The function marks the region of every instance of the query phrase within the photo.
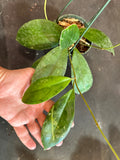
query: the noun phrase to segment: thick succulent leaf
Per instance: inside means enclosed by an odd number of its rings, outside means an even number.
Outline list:
[[[80,35],[79,31],[79,27],[78,29],[77,25],[73,24],[74,25],[71,25],[65,29],[61,32],[60,41],[60,45],[62,49],[67,48],[68,48],[78,40]]]
[[[36,68],[40,62],[42,58],[41,56],[40,58],[35,61],[32,65],[32,68],[36,69]]]
[[[36,70],[32,78],[32,83],[36,81],[38,79],[43,77],[54,76],[64,76],[66,70],[67,64],[68,50],[66,49],[62,49],[59,47],[57,47],[53,49],[41,58],[39,63],[36,68]]]
[[[73,89],[72,89],[59,99],[54,105],[48,115],[43,125],[42,130],[42,136],[41,136],[44,149],[46,149],[54,146],[60,142],[66,137],[70,130],[74,117],[74,113],[75,99],[75,95]]]
[[[38,50],[49,49],[58,45],[60,36],[62,29],[59,25],[54,22],[48,20],[42,19],[34,19],[36,20],[32,20],[24,24],[18,31],[16,39],[20,44],[28,48]]]
[[[30,86],[26,91],[22,99],[23,102],[27,104],[36,104],[41,103],[55,96],[59,93],[65,88],[66,88],[69,83],[70,83],[71,79],[72,78],[67,77],[55,76],[49,76],[51,77],[47,77],[39,79],[30,85]]]
[[[87,92],[91,87],[93,83],[93,79],[92,74],[87,62],[83,56],[84,55],[80,54],[80,52],[75,48],[73,52],[72,62],[73,64],[76,76],[76,80],[79,88],[81,92],[82,93]],[[76,85],[74,85],[75,93],[79,94],[78,89],[77,91]],[[71,72],[71,76],[74,77],[73,70]]]
[[[104,49],[110,52],[114,55],[115,53],[114,54],[114,49],[107,49],[111,47],[112,47],[112,43],[109,37],[99,30],[92,28],[90,28],[86,33],[84,36],[84,37],[99,47]],[[80,35],[82,35],[82,34],[85,30],[85,28],[81,28],[80,31]]]

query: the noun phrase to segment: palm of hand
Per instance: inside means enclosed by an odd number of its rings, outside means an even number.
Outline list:
[[[34,72],[35,71],[31,68],[27,68],[27,69],[16,70],[12,71],[5,70],[5,78],[3,78],[3,79],[0,86],[0,116],[9,122],[13,127],[14,128],[17,135],[24,145],[30,149],[35,149],[36,145],[29,133],[30,132],[31,134],[40,144],[42,147],[41,136],[41,132],[40,125],[42,128],[43,123],[45,119],[45,114],[44,116],[43,110],[49,111],[53,104],[53,101],[50,100],[36,105],[30,105],[24,104],[21,100],[22,97],[24,92],[29,85],[30,83],[31,78]]]

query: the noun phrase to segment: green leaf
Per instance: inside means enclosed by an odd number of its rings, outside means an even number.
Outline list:
[[[16,39],[20,44],[28,48],[38,50],[49,49],[54,47],[58,45],[60,36],[62,29],[59,25],[54,22],[48,20],[42,19],[34,19],[36,20],[32,20],[24,24],[18,31]]]
[[[42,127],[42,131],[41,135],[42,135],[41,137],[44,148],[45,149],[49,148],[54,146],[60,142],[66,137],[70,130],[74,117],[74,113],[75,99],[75,95],[73,89],[72,89],[59,99],[54,105],[48,115]]]
[[[47,77],[39,79],[30,85],[30,86],[25,93],[22,99],[23,102],[27,104],[36,104],[41,103],[45,101],[50,99],[55,96],[59,93],[64,89],[65,89],[70,82],[71,80],[72,79],[68,77],[54,76],[49,76],[51,77]]]
[[[110,41],[109,37],[99,30],[92,28],[90,28],[84,36],[84,37],[99,47],[104,49],[110,52],[114,55],[115,53],[114,54],[114,49],[106,49],[112,47],[113,46],[111,40]],[[82,34],[85,30],[85,28],[81,28],[80,31],[80,35],[82,35]]]
[[[93,79],[92,74],[87,62],[83,56],[84,55],[80,54],[80,52],[75,48],[73,52],[72,63],[73,64],[76,76],[76,81],[79,88],[81,92],[82,93],[87,92],[91,87],[93,83]],[[79,94],[78,89],[77,91],[76,85],[74,85],[75,93]],[[71,76],[74,77],[73,70],[71,72]]]
[[[80,35],[79,31],[79,27],[78,29],[77,25],[73,24],[74,25],[71,25],[62,31],[60,38],[60,42],[59,42],[62,49],[67,48],[68,48],[78,40]]]
[[[67,64],[68,54],[68,50],[66,49],[62,49],[59,47],[57,47],[53,49],[40,59],[40,63],[37,65],[36,70],[32,78],[32,83],[36,81],[38,79],[43,77],[54,76],[64,76],[66,70]]]
[[[42,58],[41,56],[40,58],[35,61],[32,65],[32,68],[36,69],[36,68],[40,62]]]

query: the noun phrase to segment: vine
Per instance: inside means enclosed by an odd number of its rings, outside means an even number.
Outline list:
[[[57,22],[59,18],[65,10],[71,3],[73,0],[70,0],[66,5],[61,11],[57,19],[56,20]]]
[[[47,0],[45,0],[44,3],[44,13],[46,20],[48,20],[46,8],[47,4]]]
[[[110,143],[107,138],[104,134],[99,125],[97,121],[91,108],[87,102],[85,98],[81,92],[77,84],[76,80],[75,76],[76,78],[75,70],[74,69],[74,65],[73,67],[71,56],[69,51],[69,58],[71,66],[73,71],[74,77],[74,84],[75,84],[77,88],[79,93],[80,93],[80,97],[81,96],[83,100],[91,115],[96,125],[103,137],[110,148],[113,153],[117,159],[118,160],[120,160],[120,159],[116,152]]]

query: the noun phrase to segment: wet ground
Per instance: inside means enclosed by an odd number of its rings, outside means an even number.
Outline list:
[[[76,96],[76,103],[75,126],[70,132],[61,147],[55,147],[48,151],[44,151],[38,144],[35,151],[30,151],[24,147],[17,137],[12,128],[7,122],[0,118],[0,160],[69,160],[115,160],[114,156],[96,127],[92,119],[90,114],[82,100],[80,96]],[[89,52],[85,57],[88,62],[93,74],[94,82],[92,88],[86,93],[84,95],[87,101],[91,107],[102,129],[109,140],[120,157],[120,154],[120,84],[120,47],[115,49],[116,56],[113,57],[110,53],[95,49],[92,48]],[[16,69],[31,66],[34,60],[38,58],[39,54],[32,50],[27,49],[19,45],[15,40],[17,31],[22,24],[32,19],[40,18],[44,18],[43,5],[44,0],[0,0],[0,65],[7,68],[12,69]],[[108,6],[96,21],[92,27],[99,29],[107,34],[110,38],[114,45],[120,42],[120,0],[112,0]],[[107,0],[96,1],[98,0],[78,0],[74,0],[64,13],[71,13],[79,15],[88,21],[96,12]],[[64,6],[67,2],[67,0],[52,0],[48,1],[47,10],[49,19],[52,20],[56,19],[60,11]]]

